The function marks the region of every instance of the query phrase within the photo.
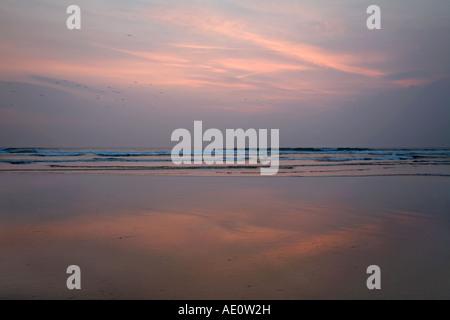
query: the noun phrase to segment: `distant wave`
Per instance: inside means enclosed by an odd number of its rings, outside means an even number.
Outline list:
[[[131,157],[154,156],[160,156],[171,155],[171,150],[133,151],[126,150],[122,151],[92,150],[69,150],[47,149],[25,148],[0,148],[0,154],[18,154],[55,157],[75,157],[87,155],[92,155],[104,157]],[[279,155],[300,154],[334,154],[338,155],[347,154],[388,155],[396,156],[407,155],[450,155],[450,149],[381,149],[359,148],[279,148]],[[240,154],[256,154],[259,149],[234,149]],[[224,149],[223,152],[225,153],[234,151]]]
[[[172,151],[163,151],[165,150],[157,151],[105,151],[83,150],[72,151],[68,150],[41,149],[32,149],[10,148],[0,149],[0,154],[25,154],[37,156],[60,157],[75,157],[87,155],[91,155],[108,157],[130,157],[149,156],[170,155]]]
[[[450,155],[450,149],[374,149],[352,148],[280,148],[280,154],[357,154],[380,155],[444,155]]]
[[[35,148],[0,148],[0,172],[60,172],[66,170],[72,172],[81,171],[96,172],[94,171],[111,172],[119,170],[126,173],[126,171],[154,172],[162,170],[168,175],[177,173],[190,174],[204,170],[211,172],[214,168],[226,174],[230,171],[237,173],[259,172],[259,170],[248,170],[265,166],[258,162],[256,165],[248,163],[250,159],[254,159],[258,154],[259,149],[248,149],[218,150],[212,158],[205,154],[203,160],[214,160],[222,152],[223,164],[207,165],[194,165],[184,164],[178,167],[171,162],[171,150],[148,150],[142,149],[120,150],[57,149]],[[279,167],[285,175],[300,176],[304,174],[309,175],[355,175],[355,172],[364,171],[368,176],[381,175],[427,175],[450,176],[450,148],[394,149],[347,148],[279,148]],[[235,162],[227,165],[226,160],[231,154]],[[201,154],[201,151],[192,151],[191,155]],[[245,161],[245,165],[236,162],[240,160]],[[270,154],[271,150],[263,150]]]

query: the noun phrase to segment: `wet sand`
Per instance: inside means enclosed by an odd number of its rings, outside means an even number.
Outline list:
[[[0,299],[450,299],[450,180],[445,177],[267,177],[179,177],[111,175],[3,174],[0,186]],[[81,268],[82,290],[71,291],[66,288],[66,267],[77,264]],[[368,290],[366,268],[374,264],[381,267],[381,290]]]

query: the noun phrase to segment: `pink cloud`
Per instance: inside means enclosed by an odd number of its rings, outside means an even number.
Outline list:
[[[294,43],[269,37],[255,32],[248,31],[249,27],[245,22],[234,19],[223,18],[215,14],[211,14],[199,16],[191,12],[170,11],[163,13],[151,13],[150,17],[175,25],[205,33],[219,34],[235,40],[259,46],[261,48],[275,52],[285,57],[291,58],[295,58],[298,62],[311,64],[317,67],[321,67],[330,68],[344,72],[371,77],[378,77],[384,75],[384,73],[374,69],[366,68],[354,65],[354,61],[358,61],[361,59],[350,54],[339,54],[328,51],[319,47],[303,43]]]

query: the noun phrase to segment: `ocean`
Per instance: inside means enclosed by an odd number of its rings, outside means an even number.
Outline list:
[[[450,252],[447,247],[450,242],[450,149],[295,148],[280,148],[279,174],[272,176],[260,176],[260,165],[249,165],[249,160],[256,155],[256,150],[238,150],[234,160],[245,160],[246,164],[220,165],[173,165],[170,149],[82,149],[2,148],[0,155],[0,299],[239,299],[244,300],[267,299],[450,299]],[[82,290],[68,290],[66,269],[74,264],[81,269]],[[381,269],[381,290],[369,290],[367,268],[374,265]]]
[[[235,164],[222,164],[208,165],[204,164],[198,165],[193,164],[173,165],[171,158],[171,150],[146,148],[126,149],[79,149],[57,148],[53,149],[39,148],[0,148],[0,173],[95,173],[151,175],[198,176],[225,176],[229,175],[248,176],[259,176],[262,164],[249,164],[249,159],[257,156],[257,150],[235,150]],[[279,148],[279,176],[393,176],[397,175],[428,176],[450,176],[450,148],[437,149],[426,148],[422,149],[385,149],[363,148]],[[245,164],[237,164],[237,160],[245,160]]]

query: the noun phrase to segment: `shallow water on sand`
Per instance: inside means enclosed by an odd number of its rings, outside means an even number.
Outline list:
[[[3,174],[0,180],[0,298],[72,299],[247,299],[446,298],[450,298],[450,205],[450,180],[445,177],[291,177],[179,177],[112,175],[63,175],[43,174],[23,175]],[[69,291],[66,287],[66,268],[70,265],[79,265],[82,273],[82,291]],[[379,265],[382,273],[382,290],[370,291],[366,286],[368,265]]]

